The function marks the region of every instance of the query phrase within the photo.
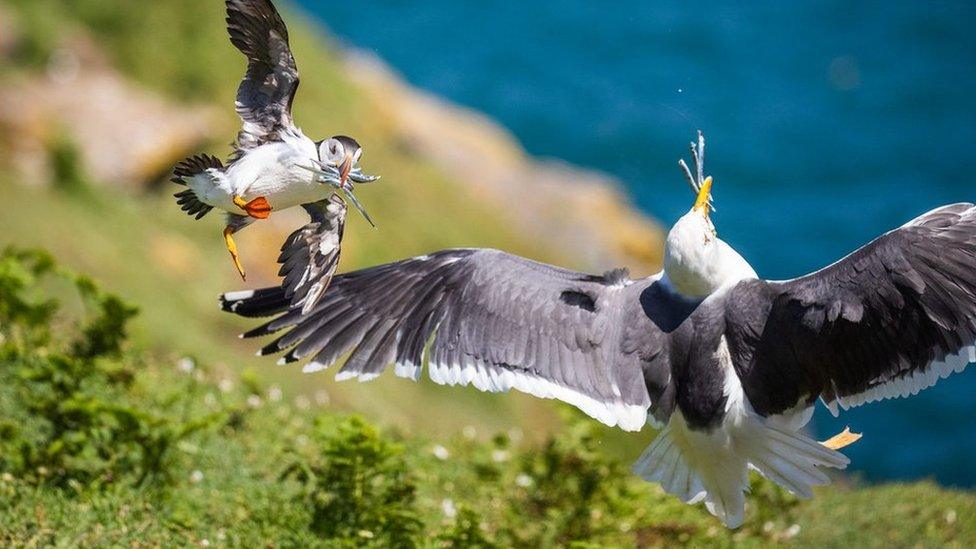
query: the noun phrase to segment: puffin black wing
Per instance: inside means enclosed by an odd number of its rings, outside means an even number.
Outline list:
[[[301,306],[301,314],[307,314],[315,306],[330,284],[338,266],[346,214],[346,207],[341,198],[334,194],[328,199],[303,205],[311,219],[309,223],[292,233],[283,244],[278,261],[281,265],[279,275],[283,277],[282,286],[285,298],[289,300],[289,308]]]
[[[293,126],[291,111],[293,100],[299,84],[299,75],[296,63],[289,46],[289,39],[286,27],[278,12],[270,0],[226,0],[227,26],[231,41],[248,59],[247,72],[239,87],[236,100],[237,111],[244,122],[243,128],[238,137],[237,148],[247,149],[278,138],[280,132]]]
[[[545,265],[494,250],[458,248],[336,276],[327,292],[307,316],[290,306],[285,290],[278,288],[225,294],[222,298],[223,309],[245,316],[280,315],[244,335],[250,337],[288,330],[260,351],[263,355],[287,351],[282,363],[310,358],[305,371],[323,370],[351,351],[337,378],[373,379],[393,362],[397,375],[417,379],[424,364],[436,383],[468,385],[487,391],[505,391],[512,388],[544,398],[555,398],[568,402],[606,424],[637,431],[645,424],[651,399],[648,387],[668,384],[670,377],[666,359],[654,362],[655,357],[665,357],[666,337],[641,310],[640,295],[654,280],[630,281],[622,271],[592,276]]]
[[[809,405],[819,395],[832,411],[878,400],[914,394],[976,360],[973,346],[976,341],[976,207],[967,203],[942,207],[886,234],[842,260],[811,275],[785,282],[747,281],[732,289],[726,301],[726,335],[742,385],[756,411],[764,415],[781,413],[805,399]]]

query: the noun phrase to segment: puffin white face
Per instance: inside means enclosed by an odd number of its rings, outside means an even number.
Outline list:
[[[319,160],[311,160],[316,167],[297,166],[313,173],[316,181],[331,185],[343,193],[355,206],[371,225],[375,226],[363,207],[353,193],[353,183],[368,183],[378,180],[379,176],[366,175],[357,165],[362,155],[362,148],[356,140],[349,136],[335,136],[320,143],[318,147]]]
[[[344,155],[344,147],[339,141],[334,138],[327,139],[320,144],[319,151],[320,160],[330,163],[331,165],[338,166],[342,160]]]
[[[337,169],[340,186],[345,186],[351,172],[355,170],[358,162],[362,154],[362,148],[356,140],[350,137],[339,135],[331,138],[322,142],[319,147],[319,153],[320,161],[324,162]]]
[[[701,298],[710,294],[720,287],[725,280],[721,272],[722,260],[720,242],[715,228],[710,218],[710,192],[712,185],[712,177],[707,177],[702,185],[693,208],[676,223],[669,232],[665,246],[664,269],[671,284],[678,292],[688,297]]]

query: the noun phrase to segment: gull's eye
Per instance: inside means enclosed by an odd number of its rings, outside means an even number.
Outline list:
[[[327,139],[320,147],[320,159],[337,166],[344,156],[344,148],[341,142],[335,139]]]

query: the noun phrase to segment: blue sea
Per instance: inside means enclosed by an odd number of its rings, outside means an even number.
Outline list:
[[[765,278],[791,278],[822,267],[876,236],[936,206],[951,202],[976,200],[976,4],[968,2],[762,1],[747,3],[618,0],[614,3],[572,0],[464,2],[459,0],[324,2],[301,0],[300,4],[348,45],[377,53],[416,86],[488,114],[510,129],[530,153],[605,171],[619,178],[638,207],[668,225],[689,209],[692,196],[675,164],[699,128],[707,137],[707,171],[715,176],[716,222],[721,237],[738,249]],[[849,424],[866,438],[848,449],[855,471],[872,480],[934,478],[947,485],[976,487],[976,366],[913,398],[884,402],[845,413],[838,420],[819,409],[812,427],[821,438]]]

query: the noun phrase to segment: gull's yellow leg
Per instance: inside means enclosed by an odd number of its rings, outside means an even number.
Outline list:
[[[237,248],[232,236],[234,232],[233,227],[227,226],[223,232],[226,246],[231,256],[235,266],[243,280],[246,280],[245,270],[240,260]]]
[[[821,442],[822,445],[833,450],[839,450],[861,439],[863,434],[851,432],[850,427],[846,427],[843,431],[825,441]]]

